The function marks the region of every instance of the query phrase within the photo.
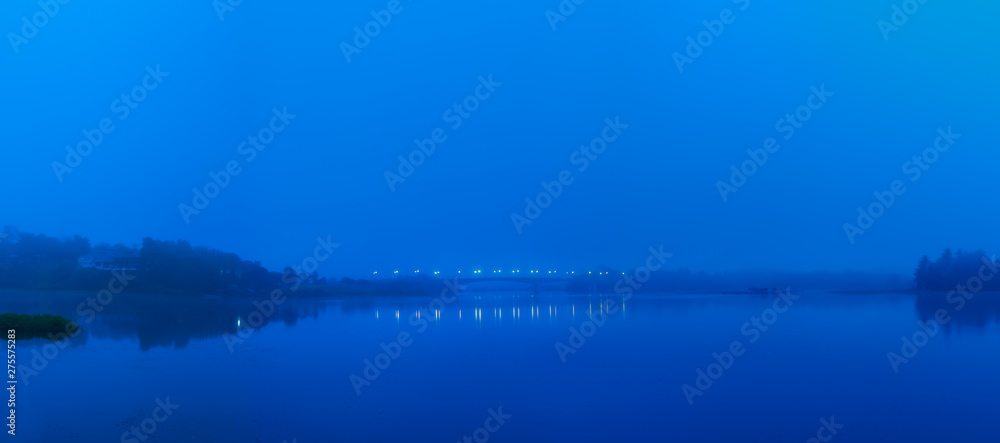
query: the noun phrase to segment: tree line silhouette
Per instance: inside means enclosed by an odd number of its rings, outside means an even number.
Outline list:
[[[926,256],[922,257],[914,273],[914,282],[917,290],[932,291],[950,291],[960,285],[965,285],[972,277],[978,277],[983,283],[983,290],[991,290],[1000,289],[1000,278],[991,279],[980,278],[984,275],[991,275],[995,273],[994,269],[1000,268],[1000,261],[990,257],[982,250],[977,250],[970,252],[959,250],[953,253],[950,249],[945,249],[939,258],[932,261]]]
[[[205,247],[195,247],[185,240],[167,241],[143,238],[141,246],[99,244],[92,247],[90,240],[78,235],[64,239],[23,232],[8,226],[0,234],[0,289],[63,290],[78,290],[95,291],[108,288],[110,278],[124,278],[129,292],[167,294],[267,294],[276,289],[283,289],[287,292],[336,294],[347,293],[423,293],[440,289],[440,282],[429,278],[403,278],[391,281],[356,280],[347,278],[329,282],[315,271],[308,275],[286,267],[280,272],[269,271],[257,261],[243,260],[236,254]],[[115,261],[103,268],[85,262],[87,257],[93,257],[95,252],[113,256]]]
[[[96,250],[112,251],[135,256],[127,264],[128,270],[118,271],[118,275],[124,275],[130,290],[161,293],[212,293],[240,290],[260,291],[296,283],[300,277],[293,272],[279,273],[269,271],[257,262],[240,259],[238,255],[204,247],[194,247],[186,241],[160,241],[145,237],[139,250],[119,244],[91,246],[90,240],[78,235],[65,239],[23,232],[7,226],[0,242],[0,288],[45,289],[78,289],[95,290],[105,287],[114,275],[111,271],[80,266],[79,259]]]
[[[131,265],[135,270],[120,271],[132,278],[128,282],[129,291],[157,293],[250,293],[310,285],[329,292],[420,292],[436,287],[432,279],[410,279],[387,282],[345,279],[331,284],[317,275],[301,275],[287,267],[281,273],[268,270],[258,262],[241,259],[238,255],[204,247],[195,247],[183,240],[163,241],[145,238],[139,248],[102,244],[92,247],[89,239],[77,235],[64,239],[23,232],[6,226],[0,234],[0,289],[77,290],[99,290],[106,287],[113,272],[80,266],[79,259],[95,250],[123,251],[135,255]],[[788,285],[821,289],[891,289],[903,283],[889,276],[863,273],[786,273],[763,274],[758,272],[710,274],[680,270],[672,271],[660,270],[642,285],[641,291],[685,292],[740,291],[750,287],[782,287]],[[948,291],[980,274],[980,269],[988,266],[987,274],[1000,267],[1000,262],[980,250],[970,252],[945,250],[935,261],[923,256],[914,272],[914,288],[923,291]],[[625,287],[619,281],[622,271],[609,272],[600,277],[579,276],[572,279],[567,289],[571,292],[617,292]],[[984,280],[983,290],[1000,290],[1000,278]]]

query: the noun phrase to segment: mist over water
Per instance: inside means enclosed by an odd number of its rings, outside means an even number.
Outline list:
[[[452,441],[480,427],[490,407],[512,416],[495,436],[500,442],[571,438],[589,441],[659,437],[689,440],[805,441],[832,415],[845,438],[982,441],[995,389],[990,381],[999,363],[980,351],[996,343],[996,306],[986,307],[990,322],[961,318],[934,336],[896,374],[884,355],[903,346],[898,331],[914,332],[930,318],[910,296],[802,294],[774,319],[764,312],[774,308],[776,298],[740,295],[639,297],[543,295],[484,292],[467,294],[440,310],[428,309],[428,298],[290,299],[267,324],[228,349],[224,333],[235,334],[237,317],[245,320],[252,307],[211,299],[186,303],[200,315],[180,315],[167,296],[128,297],[110,307],[80,340],[57,352],[45,368],[23,379],[21,425],[25,441],[112,440],[142,419],[155,400],[166,395],[181,407],[155,434],[166,441],[197,438],[224,441],[329,441],[390,441],[405,435],[416,441]],[[37,296],[54,311],[66,313],[86,293]],[[45,355],[51,344],[36,339],[22,344],[21,359]],[[378,359],[402,332],[410,337],[394,359]],[[357,395],[348,378],[365,376],[378,373]],[[684,384],[705,389],[689,403],[679,388]],[[77,401],[60,401],[69,393],[91,399],[84,410]],[[742,354],[724,357],[737,341]],[[730,365],[718,372],[712,367],[717,361]],[[961,367],[961,378],[946,376]],[[573,352],[558,352],[557,342]],[[608,425],[581,426],[581,421]]]
[[[8,334],[6,432],[26,441],[217,441],[304,442],[317,441],[992,441],[1000,312],[995,203],[1000,54],[993,31],[1000,4],[905,0],[818,3],[723,0],[656,4],[566,0],[447,4],[393,0],[324,3],[221,0],[114,4],[45,0],[0,5],[5,45],[0,53],[0,212],[0,328]]]

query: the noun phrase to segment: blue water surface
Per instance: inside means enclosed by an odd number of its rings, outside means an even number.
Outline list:
[[[843,441],[994,441],[991,424],[1000,387],[996,384],[998,331],[991,300],[985,294],[940,329],[906,362],[894,366],[886,354],[902,352],[903,337],[912,338],[933,315],[936,300],[907,295],[803,293],[789,306],[776,295],[640,295],[623,302],[623,297],[506,292],[465,294],[448,304],[429,296],[299,297],[280,303],[260,328],[240,330],[256,308],[248,298],[121,295],[90,321],[74,315],[85,329],[62,348],[46,340],[19,341],[18,438],[22,441],[131,441],[130,429],[151,417],[159,399],[179,406],[146,437],[151,441],[311,442],[316,441],[460,441],[484,426],[492,412],[504,417],[502,426],[490,421],[489,441],[807,441],[829,422]],[[22,311],[72,314],[90,293],[6,293],[5,298]],[[736,341],[743,352],[738,356],[725,356]],[[699,395],[686,394],[682,386],[702,387]],[[366,373],[367,360],[384,368]],[[403,331],[407,346],[393,346]],[[713,375],[698,383],[699,371]]]

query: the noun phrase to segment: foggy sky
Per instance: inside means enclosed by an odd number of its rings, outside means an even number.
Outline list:
[[[553,269],[631,268],[642,265],[650,246],[673,252],[668,266],[712,271],[745,269],[910,271],[922,254],[936,256],[944,247],[1000,251],[996,233],[998,56],[993,20],[1000,6],[927,2],[893,31],[882,33],[893,20],[893,1],[801,2],[716,1],[673,4],[587,1],[562,15],[559,1],[448,3],[370,0],[319,5],[312,3],[247,1],[220,15],[211,2],[67,3],[25,42],[8,34],[8,45],[0,48],[3,138],[0,148],[0,224],[57,236],[81,234],[96,242],[136,244],[144,237],[178,239],[231,252],[276,269],[311,256],[319,236],[342,245],[319,271],[328,276],[368,276],[374,270]],[[7,3],[0,29],[24,37],[25,21],[44,10],[36,2]],[[184,211],[217,175],[235,164],[238,172],[196,216]],[[844,224],[858,225],[858,208],[889,200],[893,202],[861,235],[848,236]],[[390,5],[398,11],[363,48],[357,45],[355,27],[362,29]],[[525,198],[534,199],[563,176],[561,193],[533,219],[526,214]],[[103,127],[101,142],[68,173],[67,151]],[[416,141],[438,138],[433,151],[403,177],[399,157],[420,158]],[[772,150],[736,190],[732,171],[766,150]],[[266,128],[274,132],[271,143],[251,142]],[[950,127],[953,136],[925,154]],[[701,32],[708,46],[689,48]],[[812,98],[821,89],[833,95]]]

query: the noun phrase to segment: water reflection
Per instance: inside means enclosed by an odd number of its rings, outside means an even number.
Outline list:
[[[935,319],[939,315],[939,311],[946,313],[949,320],[943,326],[946,333],[967,329],[980,332],[1000,322],[1000,295],[993,293],[967,293],[971,298],[956,292],[950,295],[944,294],[931,294],[914,296],[914,302],[918,317],[925,322]]]
[[[1000,316],[1000,298],[982,293],[957,312],[944,295],[915,297],[901,294],[804,294],[757,342],[751,342],[740,326],[773,306],[772,295],[641,295],[627,301],[616,295],[518,294],[467,293],[439,307],[432,296],[290,298],[264,319],[261,333],[230,355],[219,337],[245,326],[260,312],[260,300],[212,297],[119,296],[72,340],[85,349],[62,356],[34,381],[24,409],[40,415],[25,415],[24,428],[42,428],[48,417],[62,417],[68,428],[88,436],[110,429],[164,391],[185,400],[183,417],[195,417],[199,422],[170,422],[193,430],[207,419],[221,441],[237,440],[219,435],[273,427],[309,436],[298,441],[326,441],[330,431],[350,434],[345,440],[395,441],[400,428],[422,436],[451,424],[474,404],[487,405],[499,398],[513,411],[523,411],[524,435],[512,435],[511,441],[538,441],[542,431],[546,441],[641,441],[653,433],[670,434],[677,441],[804,441],[812,429],[800,429],[792,439],[785,432],[789,422],[811,425],[822,413],[843,415],[854,429],[888,429],[868,441],[985,441],[970,436],[988,422],[998,396],[993,356]],[[915,332],[915,320],[929,321],[941,307],[948,309],[953,321],[944,328],[986,330],[985,334],[956,334],[924,349],[897,375],[884,356],[900,348],[899,337]],[[736,339],[745,345],[746,354],[692,408],[679,391]],[[0,294],[4,311],[56,313],[76,318],[76,306],[91,294]],[[403,331],[416,342],[388,367],[360,400],[348,380]],[[607,323],[564,363],[552,343],[571,343],[571,326],[579,330],[588,317],[607,316]],[[108,420],[80,414],[75,403],[60,401],[67,392],[94,400]],[[260,382],[276,375],[277,389],[259,390]],[[765,437],[755,436],[762,423],[776,430]],[[139,350],[179,348],[192,344],[178,352],[144,352]],[[580,422],[620,425],[580,427]],[[192,363],[207,370],[187,372]],[[257,408],[263,401],[281,408]],[[412,320],[429,325],[424,333]],[[412,408],[429,400],[433,407]]]
[[[718,305],[762,303],[755,297],[681,296],[646,296],[625,301],[620,295],[603,295],[581,296],[562,294],[524,296],[520,294],[464,294],[451,303],[441,306],[429,304],[435,298],[427,296],[335,297],[289,297],[282,303],[271,306],[265,301],[251,298],[209,296],[197,297],[169,296],[119,295],[89,322],[77,314],[77,306],[92,294],[26,292],[3,294],[6,311],[59,314],[75,320],[83,326],[83,332],[72,339],[75,346],[86,344],[88,337],[138,340],[140,349],[146,350],[158,347],[184,348],[193,340],[211,339],[239,332],[241,328],[269,328],[278,323],[292,328],[303,318],[321,319],[332,309],[363,322],[389,322],[399,328],[408,327],[413,319],[430,321],[436,328],[444,325],[486,328],[514,325],[560,322],[569,325],[597,316],[610,315],[620,321],[628,321],[629,304],[641,302],[640,317],[670,311],[676,313]],[[1000,298],[992,294],[978,294],[959,309],[943,295],[912,296],[917,316],[921,321],[932,320],[939,309],[946,309],[952,320],[944,327],[947,333],[957,328],[980,330],[996,325],[1000,319]],[[820,304],[834,307],[858,302],[852,296],[829,295]],[[523,308],[527,322],[520,321]],[[609,302],[619,309],[609,308]]]
[[[243,297],[140,295],[120,294],[89,321],[78,313],[78,306],[93,294],[68,292],[53,293],[39,292],[3,293],[4,300],[12,306],[6,310],[29,313],[53,313],[73,319],[83,326],[83,333],[73,340],[85,344],[87,336],[117,339],[137,338],[140,349],[147,350],[158,347],[184,348],[193,340],[213,339],[228,334],[236,334],[243,328],[257,329],[271,327],[275,322],[292,328],[301,319],[322,317],[331,308],[338,309],[342,314],[369,318],[374,322],[390,321],[403,328],[412,319],[422,320],[430,316],[435,326],[448,321],[461,324],[466,312],[472,312],[475,327],[496,326],[520,323],[521,309],[526,310],[531,322],[544,321],[551,323],[559,320],[560,311],[571,314],[566,321],[577,320],[576,305],[582,301],[588,304],[587,316],[605,313],[606,301],[610,300],[619,306],[625,306],[620,296],[575,296],[563,294],[524,296],[517,294],[466,294],[441,307],[429,304],[434,298],[427,296],[329,297],[300,296],[287,298],[281,303],[272,303],[268,300]]]

